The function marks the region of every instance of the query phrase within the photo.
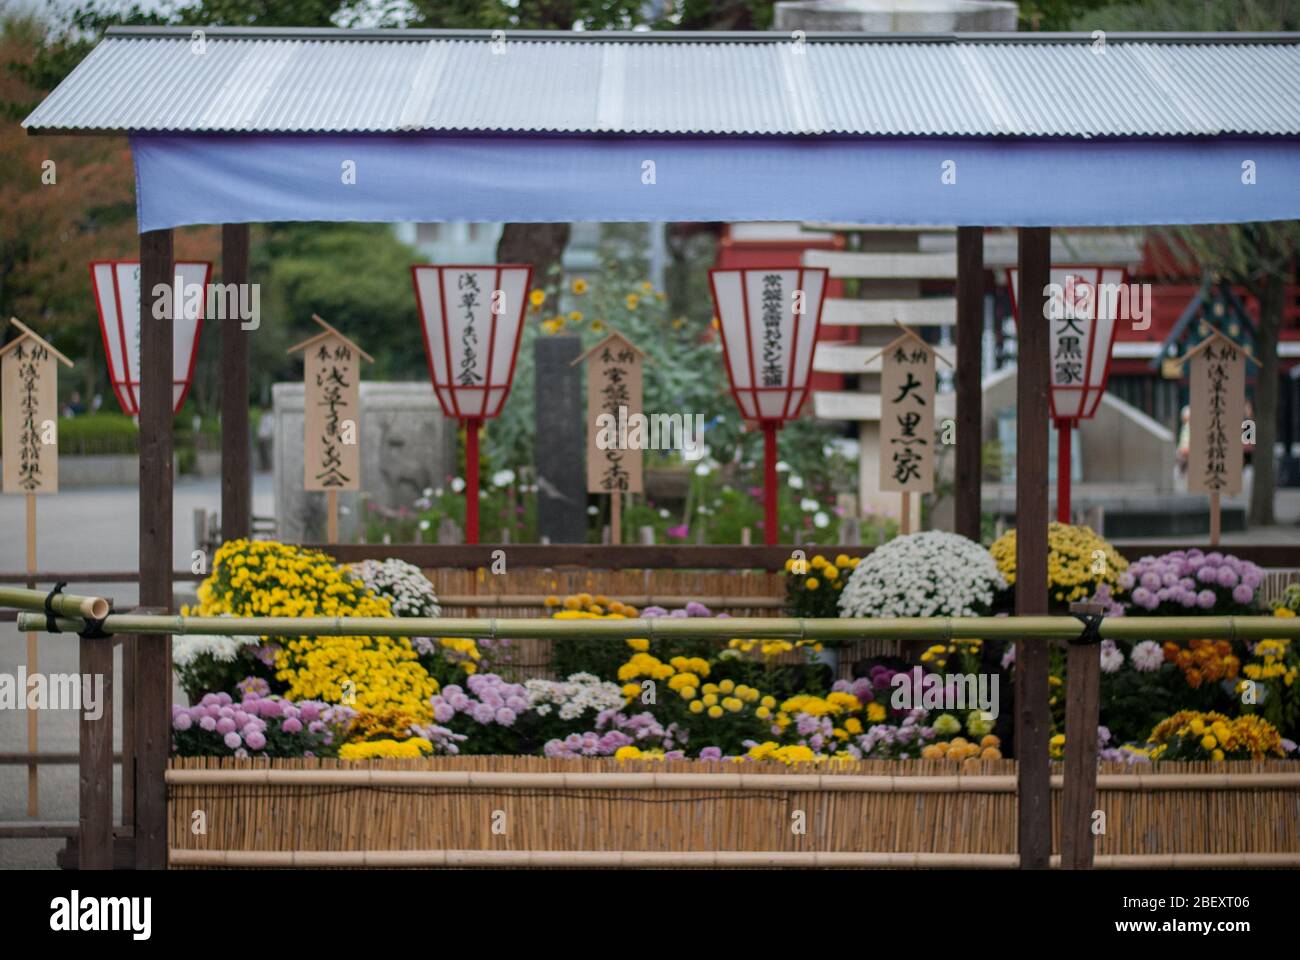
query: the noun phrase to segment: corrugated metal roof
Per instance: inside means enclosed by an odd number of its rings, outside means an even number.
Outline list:
[[[1097,53],[1090,36],[974,35],[811,35],[797,45],[785,34],[509,33],[502,44],[485,32],[205,29],[203,53],[196,52],[190,28],[115,28],[23,124],[32,132],[320,133],[489,132],[717,135],[994,136],[1090,138],[1243,135],[1300,136],[1300,35],[1112,35]]]

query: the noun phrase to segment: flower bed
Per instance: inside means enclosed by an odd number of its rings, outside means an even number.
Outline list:
[[[914,658],[876,657],[853,663],[853,678],[836,680],[813,641],[561,638],[555,645],[559,679],[508,682],[493,667],[502,652],[464,637],[176,638],[175,665],[193,706],[174,709],[175,751],[184,755],[363,759],[494,754],[562,758],[594,758],[834,764],[879,759],[942,761],[951,764],[1000,759],[1007,725],[997,690],[1012,688],[1015,649],[964,639],[915,649]],[[1107,757],[1136,764],[1178,759],[1233,760],[1295,757],[1300,713],[1296,654],[1286,640],[1243,642],[1193,639],[1186,644],[1106,641],[1101,646],[1101,747]],[[859,563],[814,555],[806,571],[790,565],[787,587],[793,613],[819,613],[829,599],[848,617],[987,615],[1014,580],[1014,531],[989,550],[952,534],[928,532],[895,539]],[[224,545],[198,595],[202,614],[307,616],[314,613],[436,617],[440,607],[429,582],[415,567],[393,560],[340,567],[324,554],[278,544],[235,541]],[[1087,529],[1055,525],[1052,532],[1053,585],[1063,599],[1096,596],[1130,618],[1189,610],[1201,613],[1257,613],[1261,570],[1227,555],[1186,550],[1129,563]],[[703,604],[640,610],[596,593],[547,599],[556,620],[713,617]],[[1065,658],[1054,649],[1050,679],[1054,756],[1064,752]],[[956,697],[971,676],[990,681],[975,701]],[[1290,600],[1276,610],[1279,617],[1294,616]]]

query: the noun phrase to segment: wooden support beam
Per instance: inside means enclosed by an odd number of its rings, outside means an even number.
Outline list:
[[[243,329],[243,322],[236,316],[221,320],[222,379],[221,396],[221,536],[223,541],[249,537],[251,530],[251,443],[248,400],[250,331]],[[227,285],[239,285],[241,290],[249,283],[249,224],[223,224],[222,231],[222,282]],[[240,303],[250,303],[250,298],[241,294]]]
[[[80,669],[83,685],[90,681],[101,698],[96,706],[97,717],[88,719],[84,701],[79,721],[79,869],[112,869],[114,838],[113,829],[113,640],[111,636],[100,638],[82,638],[79,642]]]
[[[1050,228],[1021,228],[1019,232],[1019,273],[1022,296],[1018,336],[1016,470],[1017,535],[1016,550],[1016,615],[1040,615],[1048,612],[1047,564],[1048,552],[1048,434],[1049,332],[1044,313],[1045,291],[1050,281]],[[1016,708],[1014,744],[1019,776],[1018,847],[1021,869],[1046,869],[1049,865],[1052,835],[1048,746],[1050,727],[1048,682],[1050,649],[1045,642],[1021,639],[1016,644],[1015,704]]]
[[[1092,818],[1097,798],[1097,732],[1099,717],[1099,646],[1094,643],[1084,644],[1070,643],[1067,654],[1067,701],[1064,793],[1062,798],[1060,834],[1061,842],[1061,866],[1066,869],[1092,869],[1094,862]],[[1071,603],[1071,612],[1082,615],[1100,615],[1105,608],[1100,603]]]
[[[956,288],[957,318],[956,341],[956,395],[955,532],[978,543],[981,535],[982,419],[981,356],[984,313],[983,229],[979,227],[959,227],[957,233],[958,278]]]
[[[141,605],[169,612],[172,604],[173,512],[173,321],[169,315],[160,320],[154,317],[154,288],[171,286],[174,272],[173,235],[169,229],[140,233],[140,327],[141,331],[139,557]],[[133,644],[135,668],[133,681],[134,733],[134,781],[136,864],[138,869],[164,869],[167,864],[167,805],[164,778],[170,742],[171,637],[164,635],[137,636]]]

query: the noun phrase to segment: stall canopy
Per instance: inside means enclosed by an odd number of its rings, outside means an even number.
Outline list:
[[[137,171],[139,229],[146,231],[190,224],[284,221],[518,221],[825,220],[910,224],[1062,226],[1233,222],[1300,218],[1300,34],[962,35],[715,33],[516,33],[180,27],[115,28],[23,124],[31,133],[129,133]]]

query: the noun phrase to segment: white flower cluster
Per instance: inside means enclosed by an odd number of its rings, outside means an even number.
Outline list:
[[[541,716],[548,716],[556,706],[559,717],[564,720],[576,719],[589,710],[599,713],[606,710],[622,708],[625,702],[619,686],[613,682],[603,681],[589,673],[570,674],[566,681],[553,681],[537,679],[528,680],[524,684],[531,708]]]
[[[842,617],[892,617],[975,616],[987,612],[996,591],[1004,588],[1005,584],[990,553],[981,546],[958,535],[939,531],[928,531],[893,539],[864,558],[850,576],[838,602]]]
[[[203,654],[210,654],[215,661],[227,663],[232,662],[242,646],[260,643],[261,638],[256,636],[180,635],[175,635],[173,639],[173,666],[178,669],[186,667]]]
[[[400,617],[439,617],[441,612],[433,586],[419,568],[414,565],[398,559],[387,559],[382,561],[368,560],[351,565],[351,572],[361,580],[370,591],[389,600],[393,615]]]

